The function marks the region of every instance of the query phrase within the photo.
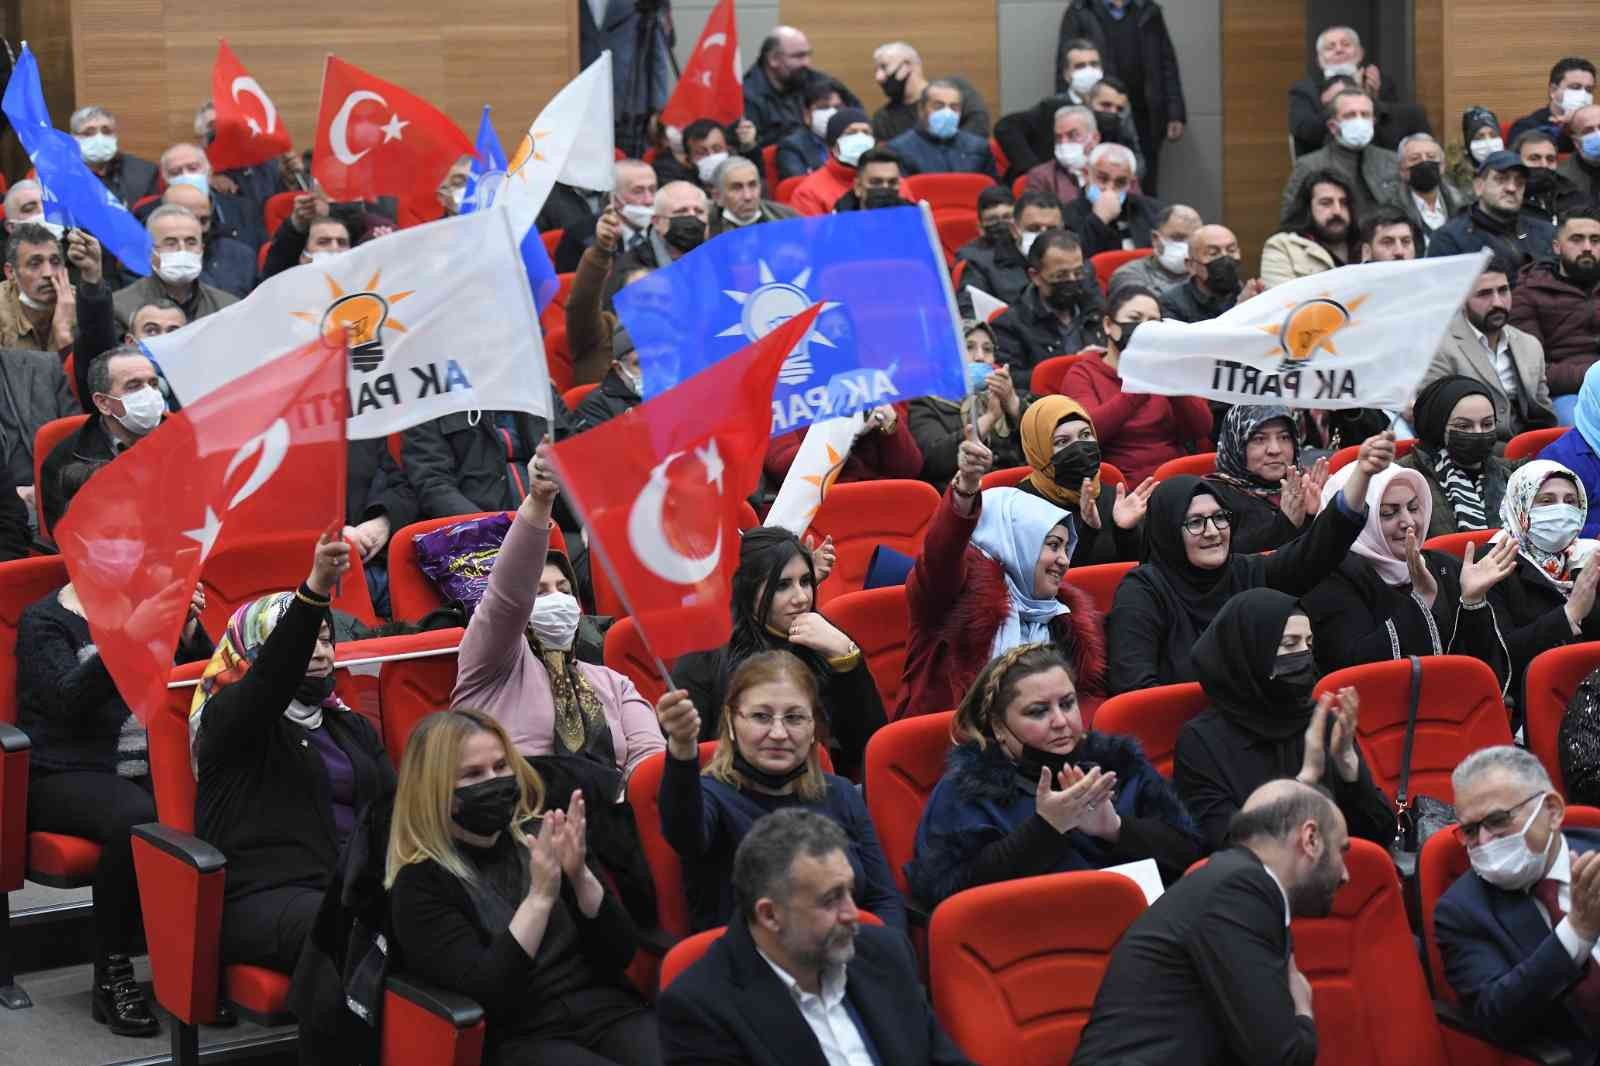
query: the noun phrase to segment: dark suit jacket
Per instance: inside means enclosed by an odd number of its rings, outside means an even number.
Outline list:
[[[1501,891],[1469,871],[1455,882],[1440,899],[1435,912],[1436,933],[1447,979],[1480,1026],[1500,1039],[1512,1041],[1538,1036],[1567,1043],[1578,1066],[1600,1063],[1600,1044],[1593,1033],[1587,1036],[1565,995],[1583,972],[1545,922],[1530,894]],[[1600,848],[1600,831],[1568,830],[1564,833],[1573,857]]]
[[[745,922],[737,918],[718,941],[662,993],[657,1005],[664,1063],[708,1066],[827,1066],[822,1048],[782,982],[758,952]],[[903,935],[889,928],[863,925],[858,931],[854,957],[847,967],[847,1000],[884,1066],[952,1066],[969,1063],[941,1028],[917,981],[915,960]]]
[[[1206,865],[1176,883],[1128,929],[1116,947],[1072,1063],[1084,1066],[1125,1062],[1274,1066],[1313,1066],[1319,1045],[1314,1021],[1295,1012],[1286,977],[1290,948],[1283,893],[1252,852],[1236,848],[1216,853]]]

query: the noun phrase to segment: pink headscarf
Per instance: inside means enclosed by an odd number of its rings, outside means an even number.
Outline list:
[[[1369,479],[1365,500],[1366,522],[1351,550],[1370,562],[1386,585],[1396,587],[1409,584],[1411,579],[1406,559],[1393,556],[1389,543],[1382,533],[1380,516],[1381,502],[1388,487],[1397,480],[1412,487],[1420,504],[1418,540],[1425,538],[1431,520],[1432,492],[1425,477],[1418,471],[1392,464],[1383,471]],[[1334,496],[1341,492],[1356,469],[1356,462],[1351,462],[1330,477],[1322,493],[1323,507],[1331,506]]]

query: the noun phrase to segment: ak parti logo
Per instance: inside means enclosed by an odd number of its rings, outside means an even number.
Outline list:
[[[332,301],[321,311],[290,311],[294,317],[316,325],[320,333],[331,343],[348,343],[352,366],[361,373],[370,375],[384,360],[383,336],[385,329],[404,334],[408,328],[390,314],[393,306],[415,293],[413,289],[384,294],[380,292],[381,270],[376,270],[366,284],[355,291],[348,291],[330,274],[324,274]]]
[[[1282,356],[1279,370],[1298,370],[1309,364],[1319,349],[1333,355],[1339,354],[1334,344],[1334,336],[1354,322],[1354,314],[1368,298],[1365,293],[1343,302],[1326,292],[1317,297],[1289,305],[1282,319],[1278,323],[1257,327],[1278,338],[1278,351]]]

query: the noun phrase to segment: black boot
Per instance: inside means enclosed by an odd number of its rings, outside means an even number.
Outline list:
[[[152,1013],[144,991],[135,979],[131,962],[127,955],[110,954],[101,957],[95,964],[91,1012],[94,1020],[107,1025],[115,1034],[127,1036],[149,1036],[160,1032],[160,1024]]]

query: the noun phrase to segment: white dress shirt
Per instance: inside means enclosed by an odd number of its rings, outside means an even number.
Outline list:
[[[1573,961],[1580,964],[1585,954],[1589,955],[1600,964],[1600,945],[1581,937],[1573,927],[1570,918],[1564,918],[1554,927],[1554,931]],[[1562,836],[1560,850],[1553,866],[1544,879],[1553,880],[1559,882],[1558,903],[1564,911],[1571,911],[1571,854],[1567,843]],[[1538,900],[1533,900],[1547,926],[1551,924],[1551,916]]]
[[[758,948],[758,952],[784,985],[807,1024],[815,1035],[830,1066],[874,1066],[872,1058],[858,1029],[845,1005],[846,971],[844,966],[830,967],[821,974],[821,996],[804,991],[791,975]]]
[[[1491,347],[1487,336],[1469,321],[1468,325],[1490,357],[1503,388],[1511,399],[1516,399],[1520,393],[1520,385],[1508,338],[1503,328],[1500,332],[1498,349]]]
[[[1447,219],[1443,194],[1436,189],[1437,206],[1430,207],[1425,200],[1414,191],[1410,193],[1426,231],[1431,232],[1443,225]]]

